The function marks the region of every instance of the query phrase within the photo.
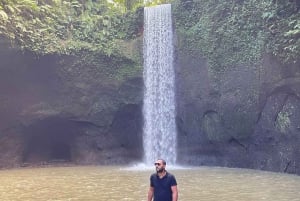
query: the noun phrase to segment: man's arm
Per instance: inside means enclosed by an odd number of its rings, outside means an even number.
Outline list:
[[[148,193],[148,201],[152,201],[154,191],[154,187],[150,187]]]
[[[173,186],[171,186],[172,196],[172,201],[178,201],[178,192],[177,185]]]

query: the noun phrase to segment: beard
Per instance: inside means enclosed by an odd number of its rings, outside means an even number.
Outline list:
[[[163,168],[157,168],[156,171],[157,173],[161,173],[164,172],[165,169]]]

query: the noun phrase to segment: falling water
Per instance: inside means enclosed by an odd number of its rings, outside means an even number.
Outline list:
[[[143,111],[144,115],[144,132],[143,136],[144,140],[145,163],[148,164],[152,163],[158,158],[162,158],[166,160],[168,164],[175,164],[176,160],[176,137],[175,112],[175,83],[173,63],[173,38],[171,12],[171,5],[169,4],[162,5],[144,8],[144,71],[143,73],[145,86]]]

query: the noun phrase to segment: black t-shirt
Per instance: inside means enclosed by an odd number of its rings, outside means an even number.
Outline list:
[[[171,186],[176,186],[177,184],[175,177],[171,174],[167,172],[165,176],[163,178],[159,178],[159,176],[155,173],[151,175],[150,180],[150,186],[153,187],[154,187],[154,201],[172,201],[172,195]]]

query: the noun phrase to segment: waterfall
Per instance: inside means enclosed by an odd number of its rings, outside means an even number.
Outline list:
[[[144,158],[146,164],[152,164],[156,159],[161,158],[165,159],[168,164],[175,164],[176,160],[176,153],[177,137],[175,119],[175,79],[173,63],[173,35],[172,28],[171,7],[170,3],[162,5],[144,8],[144,47],[143,51],[144,59],[144,70],[143,74],[145,87],[144,92],[144,102],[143,107],[144,123],[143,134]]]

